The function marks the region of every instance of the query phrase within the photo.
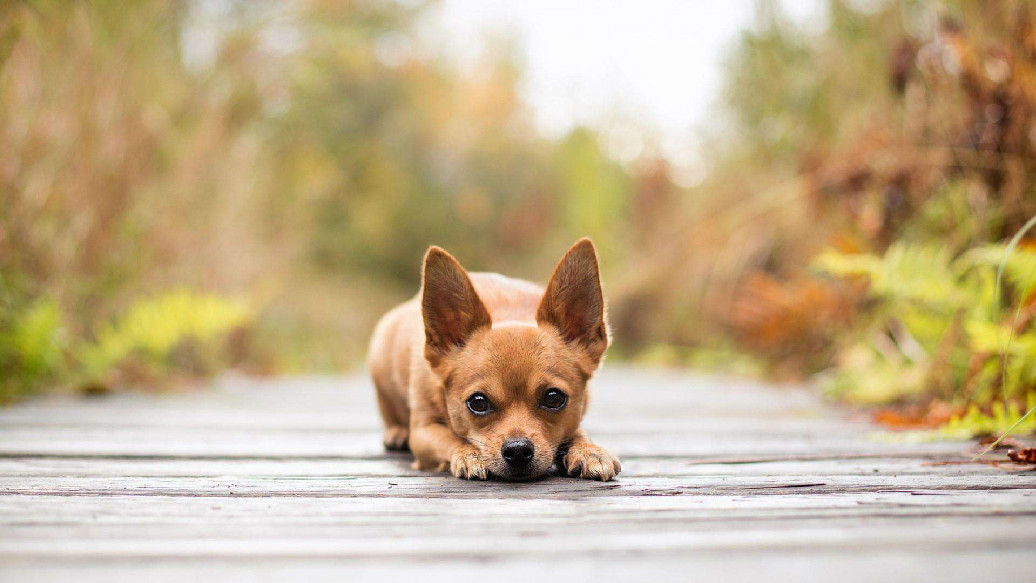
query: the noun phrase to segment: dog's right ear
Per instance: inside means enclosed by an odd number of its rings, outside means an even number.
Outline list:
[[[481,328],[492,326],[491,318],[487,309],[477,294],[469,277],[458,261],[441,248],[433,246],[427,251],[423,266],[421,304],[426,338],[425,357],[434,368],[449,352],[463,346],[473,333]]]

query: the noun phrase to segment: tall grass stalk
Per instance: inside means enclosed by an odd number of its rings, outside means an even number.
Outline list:
[[[1012,238],[1006,248],[998,267],[994,284],[994,291],[995,297],[999,297],[1002,278],[1008,260],[1024,236],[1036,223],[1036,216],[1034,214]],[[1007,365],[1008,353],[1015,334],[1015,324],[1022,306],[1019,300],[1019,305],[1015,312],[1010,336],[1007,345],[1003,351],[1001,375],[1002,381],[1002,391],[1006,403],[1007,397]],[[995,448],[1016,428],[1024,422],[1036,412],[1036,407],[1032,407],[1011,426],[1007,429],[992,443],[974,459],[979,458]]]

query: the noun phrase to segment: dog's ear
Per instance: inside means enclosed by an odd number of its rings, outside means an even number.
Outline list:
[[[428,251],[424,260],[422,280],[422,311],[426,338],[425,357],[435,367],[441,358],[456,348],[462,347],[473,333],[480,328],[491,326],[491,318],[487,309],[477,294],[471,281],[464,269],[453,257],[441,248],[433,246]]]
[[[608,335],[603,294],[601,285],[597,255],[592,241],[587,237],[575,243],[557,265],[549,281],[544,296],[537,309],[536,319],[538,324],[554,326],[567,342],[577,344],[585,350],[595,364],[599,363],[608,343]]]

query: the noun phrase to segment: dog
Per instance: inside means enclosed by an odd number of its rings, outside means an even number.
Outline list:
[[[418,470],[447,471],[462,479],[524,481],[543,477],[554,468],[573,477],[609,481],[621,471],[619,459],[591,441],[580,425],[589,405],[588,383],[600,364],[610,341],[596,250],[590,238],[575,242],[558,264],[545,287],[493,273],[469,273],[445,250],[432,246],[424,257],[420,295],[387,312],[376,325],[367,360],[385,427],[384,444],[388,450],[411,450]]]

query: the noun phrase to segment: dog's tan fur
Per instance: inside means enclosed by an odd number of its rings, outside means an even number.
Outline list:
[[[620,471],[619,461],[606,450],[591,443],[580,425],[589,401],[587,383],[600,363],[609,341],[596,252],[590,239],[578,241],[558,264],[545,290],[533,284],[491,273],[468,273],[447,252],[433,246],[425,256],[421,294],[387,313],[379,322],[372,339],[368,361],[385,427],[385,446],[390,449],[411,449],[418,469],[451,472],[454,476],[470,479],[529,479],[545,475],[556,461],[568,475],[608,481]],[[535,453],[527,469],[518,474],[506,465],[500,450],[506,439],[530,439]],[[492,413],[477,416],[467,409],[466,400],[477,390],[487,395],[493,406]],[[559,412],[540,407],[542,396],[551,387],[565,392],[568,402]]]

